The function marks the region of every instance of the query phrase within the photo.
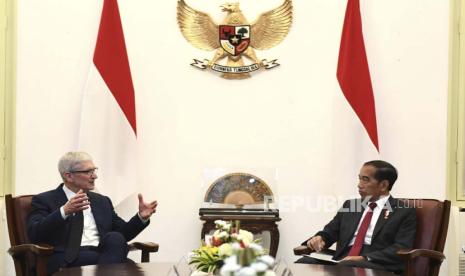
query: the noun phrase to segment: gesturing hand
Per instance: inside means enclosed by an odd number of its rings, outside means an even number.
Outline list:
[[[79,190],[77,194],[68,201],[64,206],[64,211],[65,215],[69,215],[89,208],[90,203],[88,199],[87,194],[83,192],[82,188],[81,190]]]
[[[308,239],[307,245],[309,248],[317,252],[321,251],[324,247],[325,246],[325,242],[319,235],[312,237],[309,241]]]
[[[156,212],[156,208],[158,204],[156,200],[149,203],[144,202],[142,195],[143,194],[138,194],[139,206],[139,214],[141,218],[145,220],[149,219],[152,214]]]

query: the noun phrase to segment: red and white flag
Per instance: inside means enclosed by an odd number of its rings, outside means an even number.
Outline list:
[[[118,5],[116,0],[104,0],[99,29],[92,63],[83,95],[79,139],[79,149],[87,152],[93,157],[96,164],[99,168],[99,178],[96,185],[97,190],[110,197],[114,204],[118,204],[136,191],[136,167],[137,146],[136,142],[137,132],[135,101],[135,95]]]
[[[373,144],[379,153],[377,125],[375,103],[370,75],[365,48],[363,35],[359,0],[348,0],[341,40],[337,72],[337,78],[344,95],[366,130]]]

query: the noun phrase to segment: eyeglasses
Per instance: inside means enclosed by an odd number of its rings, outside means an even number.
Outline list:
[[[82,170],[71,171],[68,173],[79,173],[86,174],[88,176],[97,175],[98,171],[98,168],[92,168],[94,169]]]

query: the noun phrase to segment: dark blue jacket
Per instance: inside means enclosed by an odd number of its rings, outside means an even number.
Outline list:
[[[404,270],[404,261],[395,253],[401,249],[408,249],[412,248],[415,238],[416,230],[416,212],[414,206],[408,206],[402,201],[395,199],[391,195],[376,223],[371,241],[371,245],[365,245],[362,250],[361,255],[369,258],[371,262],[378,264],[391,271],[400,271]],[[325,242],[325,247],[329,248],[332,244],[336,243],[336,250],[333,258],[337,260],[344,258],[348,254],[349,244],[353,237],[364,211],[361,199],[352,199],[344,202],[343,206],[332,220],[323,229],[314,235],[320,235]],[[306,245],[308,240],[301,244]]]
[[[70,218],[63,219],[60,212],[60,207],[67,203],[67,198],[63,190],[63,184],[59,184],[58,188],[37,195],[32,198],[31,212],[28,218],[27,226],[29,239],[33,243],[45,243],[54,246],[54,251],[64,251],[68,240],[70,224]],[[100,237],[111,231],[119,232],[129,241],[138,235],[149,223],[143,223],[136,213],[127,223],[115,213],[111,200],[107,197],[93,192],[88,192],[92,213],[94,217]]]

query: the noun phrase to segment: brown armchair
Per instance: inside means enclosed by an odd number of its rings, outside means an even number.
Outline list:
[[[451,202],[447,200],[442,201],[431,199],[404,199],[406,206],[416,207],[417,221],[417,227],[416,238],[412,250],[401,250],[396,253],[403,259],[406,260],[407,264],[405,275],[412,276],[437,276],[442,262],[445,258],[443,251],[447,234],[449,219]],[[294,255],[310,254],[311,250],[306,246],[300,246],[294,248]]]
[[[46,271],[47,257],[53,253],[53,247],[46,244],[31,244],[28,239],[26,221],[31,208],[32,195],[27,195],[14,197],[10,194],[5,196],[8,229],[11,246],[7,252],[13,257],[16,273],[19,276],[26,276],[31,274],[33,268],[34,266],[36,271],[35,275],[39,276],[46,275]],[[155,243],[147,242],[149,243],[134,242],[129,245],[129,250],[142,250],[141,262],[149,262],[149,253],[158,251],[159,245]]]
[[[400,250],[397,254],[402,258],[407,261],[407,266],[406,275],[412,276],[414,275],[421,276],[419,275],[438,276],[441,264],[445,257],[443,253],[448,229],[451,203],[449,200],[441,201],[430,199],[406,199],[409,205],[416,207],[417,219],[417,229],[416,238],[414,243],[413,250]]]

